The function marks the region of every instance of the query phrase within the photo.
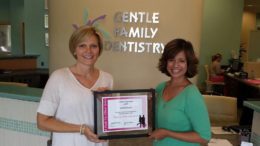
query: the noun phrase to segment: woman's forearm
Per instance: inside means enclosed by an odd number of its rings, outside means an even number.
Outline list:
[[[38,113],[37,114],[37,127],[42,130],[46,131],[55,132],[79,132],[80,130],[80,125],[72,124],[64,122],[54,118],[55,117],[48,116]]]

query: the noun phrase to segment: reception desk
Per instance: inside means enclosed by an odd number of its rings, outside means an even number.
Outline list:
[[[5,56],[0,56],[0,81],[7,82],[17,82],[24,83],[28,84],[29,87],[44,88],[45,85],[49,77],[49,70],[47,69],[37,68],[37,55],[16,56],[14,55],[3,55]]]
[[[260,100],[260,85],[253,84],[244,79],[241,79],[237,77],[230,75],[229,76],[228,74],[224,76],[225,86],[225,95],[228,96],[236,97],[238,102],[238,106],[239,108],[243,107],[243,101],[248,100]]]
[[[241,79],[230,74],[226,74],[224,77],[225,85],[225,95],[228,96],[236,97],[237,99],[237,105],[240,117],[239,122],[240,125],[250,125],[252,124],[253,114],[253,110],[247,107],[243,106],[243,102],[246,101],[256,100],[260,100],[260,85],[250,83],[249,81],[245,79]]]
[[[260,146],[260,101],[245,101],[244,103],[244,107],[245,106],[253,110],[254,110],[253,119],[252,128],[251,137],[251,141],[254,145],[255,146]]]
[[[48,69],[28,69],[26,70],[0,70],[0,81],[7,82],[15,82],[24,83],[28,84],[29,87],[41,88],[45,88],[44,87],[49,77]]]
[[[39,101],[42,93],[42,89],[37,88],[25,87],[0,85],[0,139],[1,145],[6,146],[46,146],[46,141],[49,139],[50,135],[48,132],[44,132],[37,129],[36,122],[36,113]]]

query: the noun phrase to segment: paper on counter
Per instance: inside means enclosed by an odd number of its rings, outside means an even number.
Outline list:
[[[242,141],[241,144],[241,146],[253,146],[253,143]]]
[[[224,139],[216,139],[212,138],[208,144],[208,146],[233,146],[228,140]]]

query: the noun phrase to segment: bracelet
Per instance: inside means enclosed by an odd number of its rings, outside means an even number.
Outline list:
[[[83,124],[80,126],[80,131],[79,131],[81,135],[84,135],[85,130],[86,126],[87,125]]]

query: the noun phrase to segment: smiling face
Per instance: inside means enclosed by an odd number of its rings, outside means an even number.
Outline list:
[[[94,66],[99,56],[100,52],[99,44],[98,43],[98,39],[93,35],[89,36],[87,36],[83,38],[81,42],[76,46],[75,53],[77,59],[77,63],[84,64],[82,65]]]
[[[196,56],[192,45],[190,42],[183,39],[175,39],[168,42],[165,46],[164,51],[160,59],[159,60],[158,69],[163,73],[170,77],[182,76],[185,77],[190,78],[194,77],[197,73],[197,70],[198,60]]]
[[[171,77],[174,78],[184,78],[187,71],[187,61],[186,56],[184,52],[185,51],[182,51],[177,54],[176,55],[175,57],[167,60],[167,70]]]

